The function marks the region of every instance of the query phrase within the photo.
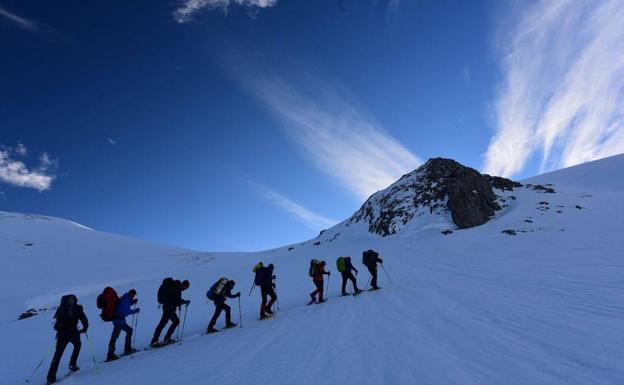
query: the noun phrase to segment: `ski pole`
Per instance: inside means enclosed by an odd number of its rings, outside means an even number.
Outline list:
[[[40,361],[30,376],[26,380],[27,383],[31,382],[30,381],[42,365],[44,362],[50,355],[57,345],[57,341],[55,338],[55,341],[51,348],[49,349]]]
[[[184,330],[186,319],[188,308],[188,303],[185,307],[185,311],[183,321],[181,330],[179,346],[180,344],[181,346],[183,337],[184,333]],[[181,314],[181,311],[180,312]]]
[[[133,328],[133,340],[132,342],[133,348],[136,344],[136,336],[138,324],[138,313],[134,313],[133,316],[134,323]]]
[[[242,328],[242,317],[241,308],[241,304],[240,295],[238,298],[239,315],[239,327]]]
[[[179,327],[176,331],[176,339],[180,339],[180,329]],[[181,307],[178,307],[178,319],[182,318],[181,317]]]
[[[84,335],[85,334],[87,340],[87,344],[95,367],[96,373],[97,374],[99,375],[100,373],[95,356],[93,347],[90,339],[87,333],[85,331]]]
[[[249,296],[251,296],[253,289],[254,291],[255,285],[255,281],[252,285],[251,290],[250,288]]]
[[[327,301],[329,294],[329,286],[331,275],[328,275],[327,284],[327,288],[325,298],[326,302]]]
[[[391,281],[390,277],[387,272],[383,264],[381,264],[381,266],[387,278],[391,285],[393,285],[392,281]]]

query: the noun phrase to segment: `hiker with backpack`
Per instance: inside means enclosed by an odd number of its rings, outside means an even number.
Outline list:
[[[337,270],[341,273],[342,279],[342,285],[341,296],[345,296],[349,294],[346,291],[347,280],[351,280],[354,290],[354,295],[358,294],[363,290],[358,289],[356,279],[352,272],[353,270],[357,276],[358,270],[353,266],[351,261],[351,257],[344,257],[340,256],[336,262],[337,266]]]
[[[136,351],[132,346],[132,339],[133,329],[126,322],[125,318],[129,315],[140,313],[140,308],[132,309],[131,307],[137,303],[136,294],[136,290],[131,289],[118,300],[115,313],[115,318],[112,320],[113,324],[113,329],[109,343],[108,352],[106,361],[112,361],[120,358],[115,353],[116,342],[122,330],[125,332],[124,355],[134,354]]]
[[[158,301],[162,308],[163,313],[161,319],[154,332],[150,345],[153,347],[158,347],[176,342],[171,338],[180,321],[178,316],[175,310],[183,305],[188,306],[191,301],[182,299],[182,291],[189,289],[190,285],[189,280],[180,281],[173,280],[173,278],[165,278],[158,291]],[[159,342],[161,332],[170,320],[171,324],[166,334],[162,343]]]
[[[379,258],[379,254],[373,250],[368,250],[363,252],[363,263],[368,269],[371,275],[371,282],[372,290],[377,290],[381,288],[377,284],[377,263],[383,264],[383,259]]]
[[[256,269],[255,275],[254,284],[260,287],[261,291],[261,298],[262,300],[260,310],[260,320],[268,318],[274,313],[271,309],[272,306],[277,299],[277,296],[275,292],[275,287],[274,280],[276,277],[273,273],[274,269],[274,265],[270,263],[267,267],[261,266]],[[271,298],[267,303],[267,297]]]
[[[73,350],[69,364],[69,368],[71,372],[75,372],[81,369],[77,365],[77,361],[81,348],[80,333],[86,333],[89,325],[88,320],[83,310],[83,307],[77,303],[76,295],[70,294],[62,297],[60,304],[55,313],[54,318],[55,319],[54,328],[57,332],[56,339],[56,348],[47,376],[47,381],[48,385],[52,384],[56,382],[56,376],[59,364],[66,347],[70,342],[73,346]],[[82,329],[78,330],[78,320],[82,325]]]
[[[215,312],[209,323],[207,330],[208,334],[219,331],[214,328],[216,322],[222,311],[225,311],[226,322],[225,329],[237,326],[237,324],[231,321],[231,307],[224,303],[229,297],[231,299],[240,297],[241,293],[232,294],[231,292],[235,285],[235,281],[222,278],[211,286],[206,295],[215,305]]]
[[[313,258],[310,265],[309,274],[312,278],[313,282],[316,286],[316,290],[310,294],[311,300],[308,305],[315,303],[322,303],[326,301],[323,297],[324,291],[324,275],[330,275],[330,271],[325,271],[326,261],[319,261]],[[318,302],[315,296],[318,294]]]

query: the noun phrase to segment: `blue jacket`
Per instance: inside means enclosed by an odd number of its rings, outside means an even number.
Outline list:
[[[131,309],[131,306],[137,302],[129,298],[128,292],[121,297],[121,298],[117,306],[116,311],[116,316],[119,318],[114,319],[113,322],[114,325],[122,325],[126,324],[125,317],[129,315],[137,313],[139,311],[136,309]]]

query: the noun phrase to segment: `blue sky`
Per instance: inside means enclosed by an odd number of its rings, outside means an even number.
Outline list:
[[[219,0],[104,2],[1,1],[0,6],[0,99],[0,210],[39,213],[67,218],[101,230],[198,249],[211,250],[258,250],[311,238],[321,230],[351,215],[371,193],[388,185],[430,157],[450,157],[482,171],[518,179],[586,161],[624,152],[624,0],[573,2],[554,0],[517,2],[471,1],[339,0],[315,1],[273,0]]]

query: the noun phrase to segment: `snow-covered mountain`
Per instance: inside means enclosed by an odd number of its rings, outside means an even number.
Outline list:
[[[79,361],[82,371],[65,381],[77,385],[224,383],[228,384],[552,384],[621,384],[624,377],[624,229],[623,180],[624,154],[543,175],[518,183],[485,176],[449,160],[433,160],[370,198],[354,216],[312,240],[258,253],[205,253],[164,246],[95,231],[61,219],[9,213],[0,214],[0,257],[5,267],[1,272],[0,359],[0,384],[21,384],[53,343],[52,309],[62,293],[76,292],[91,322],[90,334],[98,360],[104,359],[111,325],[100,321],[94,299],[105,285],[113,285],[120,291],[137,288],[141,308],[136,345],[146,346],[160,316],[155,293],[164,275],[191,279],[191,288],[183,295],[193,301],[189,309],[184,344],[141,353],[100,367],[102,374],[96,374],[85,343]],[[214,308],[205,301],[205,290],[222,275],[236,280],[242,293],[242,328],[201,337]],[[335,257],[350,254],[360,271],[358,280],[363,287],[369,275],[361,264],[361,253],[370,247],[379,251],[393,283],[380,271],[382,290],[339,299],[339,280],[335,273]],[[275,263],[280,309],[275,320],[258,322],[259,292],[247,296],[252,280],[251,267],[259,261]],[[323,305],[303,307],[313,287],[306,272],[311,257],[326,259],[333,274],[329,282],[329,301]],[[479,226],[455,215],[454,198],[480,209],[469,213],[468,218],[482,221]],[[18,315],[29,308],[42,309],[37,315],[18,321]],[[43,383],[48,360],[33,382]],[[69,354],[65,355],[59,374],[63,375]],[[237,319],[238,303],[230,301]]]

